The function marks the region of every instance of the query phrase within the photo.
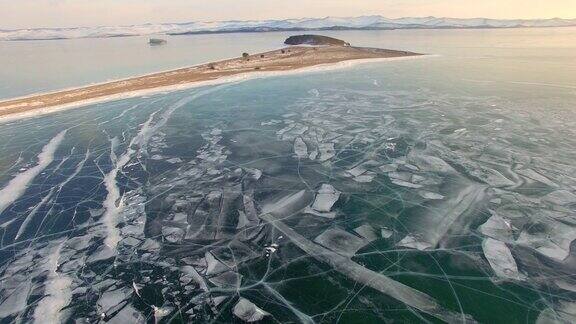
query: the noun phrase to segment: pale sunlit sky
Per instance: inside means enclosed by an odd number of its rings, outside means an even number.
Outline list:
[[[576,18],[576,0],[0,0],[0,28],[61,27],[109,25],[120,25],[148,23],[229,20],[276,19],[310,17],[380,15],[392,18],[402,17],[433,16],[463,18],[481,17],[492,18]]]

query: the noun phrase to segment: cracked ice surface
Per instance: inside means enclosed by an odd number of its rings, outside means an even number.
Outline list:
[[[286,98],[269,91],[273,85],[260,81],[248,83],[259,99],[245,99],[246,84],[212,87],[104,104],[39,119],[0,126],[0,136],[11,139],[0,147],[0,234],[0,319],[7,322],[207,322],[262,321],[320,323],[347,322],[359,317],[369,322],[495,322],[527,317],[529,322],[569,321],[574,317],[576,216],[575,119],[551,116],[543,109],[524,110],[522,103],[505,99],[420,89],[329,87],[320,83],[286,89]],[[13,136],[22,129],[34,130],[27,136]]]

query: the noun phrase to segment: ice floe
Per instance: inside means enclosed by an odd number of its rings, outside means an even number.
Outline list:
[[[362,237],[370,242],[377,240],[379,238],[379,234],[372,226],[368,224],[364,224],[354,229],[354,233],[355,232]]]
[[[335,252],[345,256],[350,257],[354,256],[357,252],[369,242],[368,240],[352,234],[341,229],[336,228],[332,229],[329,229],[322,233],[322,234],[315,238],[314,242],[315,242]]]
[[[308,149],[305,142],[299,137],[297,137],[294,143],[294,151],[297,157],[302,159],[308,157]]]
[[[513,240],[513,227],[510,222],[495,214],[490,217],[485,223],[481,225],[478,229],[482,234],[493,239],[503,241],[505,242]]]
[[[543,197],[543,200],[550,203],[562,206],[566,205],[575,204],[576,202],[576,194],[566,190],[557,190]]]
[[[263,310],[247,299],[241,297],[240,299],[233,308],[233,312],[235,316],[246,322],[255,322],[260,321],[270,314]]]
[[[492,268],[497,276],[504,279],[509,279],[518,280],[522,279],[522,275],[520,274],[515,260],[512,254],[506,244],[500,241],[490,238],[488,238],[483,241],[482,246],[485,255]]]
[[[330,212],[335,203],[339,200],[340,196],[340,192],[339,192],[332,186],[328,184],[322,184],[317,193],[314,202],[311,207],[314,210],[320,212]]]

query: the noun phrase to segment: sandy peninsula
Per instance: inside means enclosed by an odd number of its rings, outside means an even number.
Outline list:
[[[83,87],[13,99],[0,102],[0,120],[16,116],[34,116],[36,112],[46,113],[63,106],[70,106],[76,104],[95,102],[119,95],[132,93],[136,94],[144,91],[217,80],[237,75],[262,72],[277,72],[297,70],[316,66],[356,60],[396,58],[421,55],[416,53],[381,49],[346,46],[323,46],[319,47],[301,46],[293,46],[273,51],[249,55],[227,60],[127,79]]]

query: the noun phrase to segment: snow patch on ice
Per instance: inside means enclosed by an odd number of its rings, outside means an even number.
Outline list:
[[[0,214],[10,205],[22,196],[29,185],[34,179],[38,175],[49,165],[53,162],[55,153],[62,142],[67,131],[64,130],[51,139],[43,148],[41,152],[37,157],[38,161],[37,165],[16,175],[0,192]]]

